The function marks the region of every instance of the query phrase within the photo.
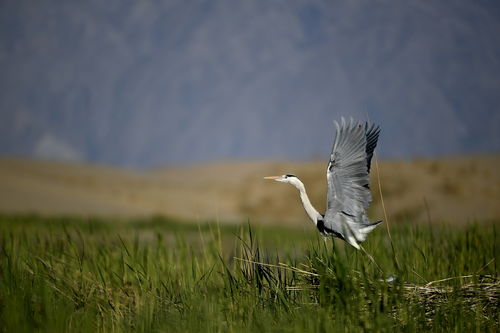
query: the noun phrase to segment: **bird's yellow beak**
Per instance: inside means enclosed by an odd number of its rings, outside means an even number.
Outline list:
[[[280,176],[267,176],[265,177],[264,178],[264,179],[275,180],[279,179],[282,177]]]

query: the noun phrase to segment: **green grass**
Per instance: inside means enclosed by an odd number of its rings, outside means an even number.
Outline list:
[[[364,246],[378,264],[380,269],[363,253],[336,240],[325,242],[310,224],[298,229],[271,227],[227,226],[187,224],[160,218],[127,222],[70,218],[49,219],[32,216],[0,217],[0,330],[7,332],[37,331],[58,332],[134,331],[153,332],[217,331],[222,332],[257,331],[315,332],[344,331],[425,331],[499,331],[498,235],[495,223],[474,224],[460,228],[409,224],[392,227],[393,251],[384,225],[372,232]],[[398,277],[392,284],[384,281],[391,274]]]

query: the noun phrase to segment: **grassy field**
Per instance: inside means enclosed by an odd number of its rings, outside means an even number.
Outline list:
[[[40,331],[55,332],[137,331],[142,332],[230,332],[251,331],[319,332],[336,331],[410,331],[423,330],[465,332],[499,332],[499,289],[497,256],[499,252],[498,225],[492,222],[458,227],[406,223],[391,228],[392,244],[384,224],[375,230],[364,245],[377,264],[373,263],[367,255],[338,241],[324,241],[310,224],[297,228],[202,225],[183,223],[161,218],[121,221],[72,218],[40,218],[32,216],[2,216],[0,220],[0,329],[4,332]]]

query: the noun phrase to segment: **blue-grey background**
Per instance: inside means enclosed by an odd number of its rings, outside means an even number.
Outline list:
[[[332,121],[342,115],[374,120],[384,127],[378,152],[385,157],[408,157],[500,151],[500,8],[497,1],[308,1],[300,0],[126,1],[122,0],[48,1],[1,0],[0,5],[0,154],[83,161],[142,167],[228,158],[324,158],[330,149],[334,131]]]

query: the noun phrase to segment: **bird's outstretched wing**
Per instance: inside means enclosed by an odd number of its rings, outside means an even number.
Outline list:
[[[327,202],[327,210],[326,215],[332,215],[340,212],[349,216],[356,217],[361,217],[365,212],[371,201],[371,195],[369,187],[369,173],[372,156],[379,136],[380,128],[372,124],[351,121],[347,123],[343,117],[341,123],[335,122],[336,130],[336,136],[332,150],[327,170],[327,181],[328,185]]]

